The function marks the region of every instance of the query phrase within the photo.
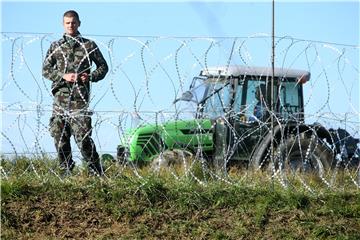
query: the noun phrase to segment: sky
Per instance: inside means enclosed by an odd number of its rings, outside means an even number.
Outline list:
[[[62,1],[2,1],[2,32],[21,32],[62,33],[62,13],[69,9],[74,9],[79,12],[83,24],[80,29],[83,34],[137,36],[228,36],[247,36],[257,33],[264,33],[271,34],[271,1],[253,1],[249,2],[237,1],[223,1],[219,2],[209,1],[176,1],[172,2],[160,1],[153,2],[149,1],[142,2],[134,1],[129,2],[117,1]],[[290,1],[276,1],[275,6],[276,35],[281,36],[289,35],[298,38],[344,43],[357,45],[359,41],[359,2],[335,1],[298,1],[294,3]]]
[[[63,32],[62,14],[71,8],[78,12],[82,23],[79,30],[83,35],[96,41],[100,47],[111,68],[109,73],[105,79],[93,86],[93,95],[92,108],[96,111],[143,111],[169,110],[173,100],[186,89],[192,77],[197,75],[201,66],[208,64],[217,65],[225,65],[229,60],[230,50],[234,43],[238,54],[231,58],[231,64],[245,64],[269,67],[271,55],[272,14],[270,1],[253,1],[249,2],[237,1],[176,1],[172,2],[160,1],[100,1],[1,1],[1,30],[2,34],[1,81],[2,131],[3,137],[2,152],[25,151],[23,152],[52,148],[45,145],[49,138],[46,128],[52,101],[48,89],[51,83],[41,77],[42,59],[51,42],[60,38]],[[296,1],[275,1],[275,33],[277,37],[276,54],[276,65],[281,66],[311,70],[312,78],[306,91],[306,109],[313,115],[329,111],[335,118],[338,113],[350,116],[351,120],[359,122],[359,1]],[[117,141],[107,136],[119,118],[126,119],[125,115],[114,114],[107,118],[95,118],[108,126],[110,130],[98,130],[98,140],[103,150],[112,149]],[[44,110],[38,124],[31,122],[31,114],[22,109],[34,109],[40,105]],[[25,143],[24,136],[31,136],[41,145]],[[141,119],[153,118],[148,116]],[[359,128],[354,130],[358,134]]]

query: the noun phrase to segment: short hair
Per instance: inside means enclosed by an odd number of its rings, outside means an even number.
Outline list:
[[[80,21],[80,20],[79,16],[77,12],[73,10],[70,10],[66,11],[63,15],[63,17],[75,17],[79,23]]]

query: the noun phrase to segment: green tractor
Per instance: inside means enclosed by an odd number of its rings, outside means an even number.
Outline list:
[[[202,70],[199,76],[194,77],[189,89],[180,98],[175,100],[174,105],[181,101],[192,102],[197,105],[196,118],[189,120],[175,120],[160,124],[149,124],[140,126],[127,132],[117,150],[117,158],[121,161],[127,161],[139,163],[146,163],[153,162],[167,152],[184,155],[191,154],[200,157],[213,166],[220,172],[226,172],[229,166],[236,164],[259,169],[271,169],[275,171],[285,169],[293,171],[315,171],[322,174],[337,163],[339,158],[352,160],[358,157],[359,150],[357,146],[359,139],[354,139],[345,129],[327,129],[319,124],[306,124],[304,120],[304,106],[303,85],[310,80],[310,73],[306,71],[280,68],[275,68],[273,73],[272,68],[233,65],[207,68]],[[274,81],[271,89],[271,80]]]

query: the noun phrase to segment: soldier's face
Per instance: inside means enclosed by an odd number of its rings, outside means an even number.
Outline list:
[[[65,32],[66,33],[71,36],[75,36],[77,32],[80,25],[80,22],[74,17],[64,17],[63,20],[63,24]]]

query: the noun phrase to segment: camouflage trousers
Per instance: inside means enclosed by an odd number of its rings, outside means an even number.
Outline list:
[[[54,138],[61,169],[68,170],[72,170],[75,165],[72,157],[71,142],[71,136],[74,136],[77,145],[84,159],[89,164],[89,170],[94,173],[102,175],[102,169],[99,156],[96,150],[96,147],[91,137],[92,132],[91,119],[91,114],[87,111],[82,110],[77,108],[77,102],[69,105],[71,110],[72,111],[64,111],[63,106],[59,106],[55,100],[52,117],[50,119],[50,135]]]

